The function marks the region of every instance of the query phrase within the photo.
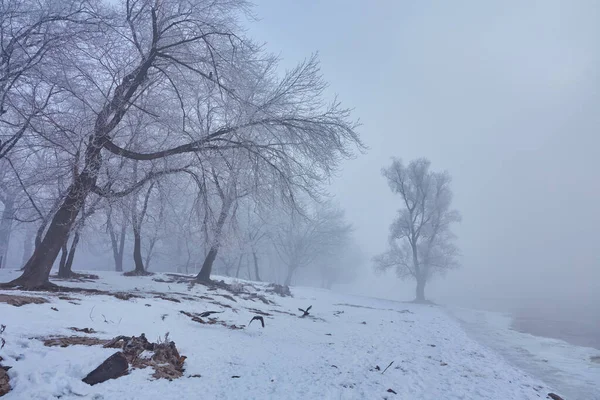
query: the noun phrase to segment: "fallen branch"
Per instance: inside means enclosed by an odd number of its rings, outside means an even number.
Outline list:
[[[387,367],[386,367],[382,373],[383,374],[388,370],[386,369],[390,369],[388,368],[395,362],[393,361],[391,362],[390,363]]]
[[[122,350],[112,355],[84,378],[83,382],[93,385],[111,379],[115,379],[127,374],[130,369],[142,369],[148,367],[152,367],[155,371],[152,376],[156,379],[166,379],[170,380],[178,378],[182,376],[184,370],[183,365],[185,361],[186,357],[179,354],[174,342],[168,340],[168,332],[165,336],[164,341],[159,339],[155,344],[148,341],[143,333],[137,337],[119,336],[107,342],[103,347],[112,347],[122,343]],[[146,352],[154,353],[149,357],[145,357],[141,355]]]

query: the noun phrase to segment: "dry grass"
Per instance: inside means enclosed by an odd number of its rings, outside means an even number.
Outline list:
[[[44,338],[39,339],[43,341],[44,345],[48,347],[66,347],[74,345],[82,345],[86,346],[103,345],[107,344],[110,341],[89,336],[56,336],[58,337]]]
[[[0,294],[0,303],[4,303],[18,307],[29,304],[41,304],[48,303],[47,299],[40,297],[26,296],[18,295]]]

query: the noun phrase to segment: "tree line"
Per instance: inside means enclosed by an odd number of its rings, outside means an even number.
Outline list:
[[[252,16],[250,4],[243,0],[123,0],[112,2],[93,0],[2,0],[0,4],[0,200],[3,206],[0,224],[0,268],[6,265],[10,238],[17,233],[24,243],[21,276],[4,285],[29,289],[50,288],[49,273],[58,264],[58,277],[69,278],[80,243],[110,249],[116,271],[144,275],[161,251],[169,268],[188,273],[193,270],[198,281],[209,281],[216,268],[223,274],[259,280],[265,277],[290,285],[297,271],[315,268],[324,287],[351,277],[358,264],[364,261],[342,209],[327,199],[324,188],[342,161],[365,149],[357,131],[359,124],[337,99],[327,99],[327,83],[321,75],[315,54],[282,73],[279,60],[246,35],[243,25]],[[374,259],[377,270],[395,269],[399,277],[416,280],[416,300],[425,301],[425,284],[435,275],[457,266],[458,252],[450,226],[461,219],[457,211],[451,209],[450,174],[431,171],[428,159],[418,159],[406,165],[396,158],[383,174],[393,192],[399,195],[400,210],[390,229],[388,250]]]
[[[241,0],[126,0],[112,3],[90,0],[6,0],[0,3],[0,152],[3,212],[0,234],[4,259],[12,226],[21,225],[33,242],[19,277],[7,284],[29,289],[50,287],[49,274],[57,262],[60,276],[68,276],[81,238],[92,240],[103,230],[109,239],[117,270],[122,270],[125,245],[133,241],[134,274],[144,274],[157,248],[171,240],[172,250],[203,260],[196,279],[208,281],[220,251],[252,254],[255,274],[259,278],[258,249],[267,247],[289,267],[284,281],[290,283],[295,270],[323,259],[351,242],[351,230],[339,209],[323,200],[323,186],[342,160],[363,149],[354,118],[336,99],[328,101],[317,57],[311,56],[283,74],[278,59],[244,34],[243,21],[252,14],[250,4]]]

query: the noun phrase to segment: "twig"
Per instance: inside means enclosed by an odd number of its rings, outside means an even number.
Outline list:
[[[386,367],[382,373],[383,375],[387,370],[394,362],[393,360],[391,363],[390,361],[390,364]]]
[[[5,339],[0,337],[0,349],[2,349],[5,345],[6,342]],[[2,324],[1,326],[0,324],[0,334],[3,334],[6,328],[6,325]]]
[[[94,322],[93,318],[92,317],[93,311],[95,307],[96,306],[93,306],[90,312],[89,317],[92,322]]]

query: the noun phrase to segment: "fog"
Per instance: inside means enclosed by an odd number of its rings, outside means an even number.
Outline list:
[[[407,163],[422,156],[432,161],[432,171],[447,171],[452,177],[453,205],[462,215],[462,222],[451,228],[457,235],[461,267],[427,283],[427,298],[437,303],[512,312],[518,316],[545,315],[552,320],[593,326],[590,336],[597,337],[600,324],[600,233],[599,144],[600,102],[600,4],[594,1],[458,2],[331,0],[323,3],[285,0],[258,0],[252,11],[257,19],[244,22],[248,37],[264,45],[265,53],[253,48],[240,53],[233,40],[218,43],[235,61],[212,62],[215,74],[195,71],[194,84],[175,67],[171,98],[159,91],[159,85],[148,87],[157,116],[141,141],[132,139],[140,132],[126,125],[119,134],[129,135],[133,148],[144,154],[158,147],[181,149],[180,126],[193,123],[198,132],[205,132],[201,117],[193,120],[184,113],[172,118],[182,104],[203,104],[207,116],[214,111],[211,101],[223,102],[221,121],[229,121],[229,114],[246,117],[246,103],[239,102],[237,88],[248,90],[247,97],[277,117],[279,146],[301,149],[283,154],[281,166],[256,164],[251,151],[238,153],[236,145],[219,154],[211,147],[183,152],[191,158],[163,156],[167,171],[187,173],[158,180],[158,163],[140,163],[145,175],[157,181],[140,191],[130,184],[138,179],[137,158],[108,152],[101,183],[123,189],[120,196],[96,186],[94,192],[77,191],[82,209],[89,194],[89,216],[83,211],[55,241],[56,232],[47,226],[56,206],[79,170],[81,146],[89,140],[87,129],[71,133],[71,127],[91,122],[82,112],[79,123],[71,122],[72,115],[58,106],[68,133],[49,148],[45,137],[32,131],[10,153],[2,151],[7,137],[17,143],[28,91],[18,89],[29,77],[9,88],[15,107],[0,112],[2,128],[0,182],[3,224],[0,228],[0,266],[15,270],[34,258],[31,269],[46,284],[53,263],[65,267],[63,278],[72,273],[64,244],[70,242],[76,270],[132,270],[132,249],[137,248],[136,271],[205,272],[208,280],[215,262],[215,275],[327,287],[346,292],[403,301],[415,298],[415,282],[399,280],[393,272],[375,274],[373,258],[387,250],[389,228],[403,200],[392,193],[380,171],[396,157]],[[327,117],[308,115],[302,140],[286,138],[288,116],[323,108],[319,69],[328,85],[323,99],[338,95],[343,107],[352,107],[350,114],[335,105]],[[72,100],[95,116],[97,111],[74,100],[114,80],[134,67],[121,56],[116,72],[96,60],[89,65],[90,77],[103,70],[109,78],[73,90]],[[267,125],[252,112],[249,123],[227,129],[232,135],[247,134],[266,161],[272,157],[261,136],[246,127]],[[70,67],[89,57],[78,53],[69,65],[58,46],[41,67],[80,75]],[[221,72],[232,81],[231,98],[220,96],[211,87]],[[289,85],[287,95],[257,100],[251,96],[275,93],[275,74]],[[321,193],[322,178],[339,166],[327,187],[331,202],[313,202]],[[50,241],[54,252],[32,249],[36,232]],[[204,48],[181,51],[205,68]],[[359,135],[367,148],[348,161],[346,149],[360,147]],[[205,161],[213,170],[207,186],[195,186],[205,174]],[[117,34],[106,43],[119,43],[128,55],[130,43]],[[55,77],[31,74],[52,87]],[[93,101],[99,110],[105,104],[103,94]],[[290,185],[303,190],[290,194],[285,188]],[[162,123],[173,124],[165,137]],[[304,81],[315,96],[305,96]],[[29,155],[39,152],[49,156],[35,159]],[[295,218],[295,211],[315,218]],[[361,125],[355,132],[354,118],[360,118]],[[269,53],[280,54],[279,65]],[[62,226],[58,218],[48,226]],[[233,18],[221,21],[233,27]],[[304,68],[295,68],[304,59]]]
[[[346,162],[330,188],[356,229],[357,238],[370,257],[385,250],[389,226],[400,200],[391,193],[380,172],[393,155],[407,161],[419,157],[429,157],[435,170],[447,170],[453,175],[454,205],[463,214],[463,222],[454,229],[459,237],[462,268],[432,282],[427,292],[436,301],[506,310],[516,307],[577,308],[594,317],[600,316],[600,257],[598,253],[600,217],[599,148],[600,62],[600,3],[592,1],[429,2],[359,1],[298,2],[289,0],[261,0],[254,10],[260,20],[250,27],[250,34],[291,63],[319,50],[323,73],[331,84],[330,89],[362,119],[361,135],[369,148],[368,153]],[[377,277],[369,264],[363,270],[364,278],[345,290],[375,296],[406,300],[413,298],[413,283],[400,283],[392,274]]]

